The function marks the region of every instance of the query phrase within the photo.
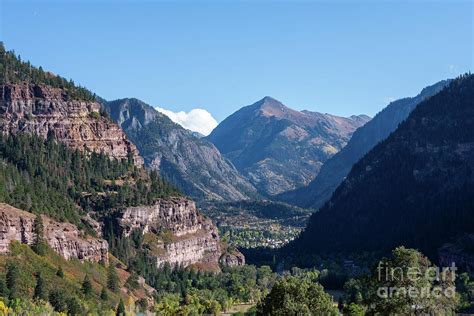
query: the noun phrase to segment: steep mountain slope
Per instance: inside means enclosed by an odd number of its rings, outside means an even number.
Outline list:
[[[369,122],[355,131],[352,137],[346,146],[340,151],[324,163],[315,179],[306,186],[293,191],[283,193],[278,198],[287,202],[303,207],[308,207],[317,208],[322,206],[324,202],[328,200],[334,191],[347,175],[351,169],[353,165],[378,143],[388,137],[419,103],[437,93],[450,82],[446,80],[425,88],[416,97],[400,99],[391,103],[379,113]]]
[[[162,176],[178,186],[182,191],[198,200],[225,200],[229,201],[245,199],[256,196],[256,190],[246,179],[242,177],[230,162],[221,155],[214,145],[205,139],[196,137],[193,133],[172,122],[170,119],[142,101],[135,99],[122,99],[104,103],[110,115],[125,131],[130,138],[137,146],[146,163],[150,168],[158,171]]]
[[[207,138],[227,157],[232,161],[238,170],[242,172],[262,193],[273,195],[308,184],[316,175],[325,161],[345,146],[354,130],[366,123],[370,118],[364,115],[347,118],[313,112],[292,110],[273,98],[266,97],[254,104],[243,108],[233,114],[220,123]]]
[[[171,231],[165,241],[156,240],[161,230],[150,232],[138,229],[135,234],[151,233],[154,246],[164,248],[153,257],[171,264],[186,265],[205,263],[217,270],[219,257],[225,250],[221,245],[215,226],[198,212],[193,203],[181,197],[178,191],[158,176],[155,171],[149,172],[142,167],[143,161],[134,145],[129,141],[119,126],[103,113],[93,94],[86,89],[75,86],[73,82],[51,74],[22,61],[10,52],[0,51],[2,60],[0,71],[0,131],[0,201],[31,212],[44,214],[61,223],[66,221],[78,227],[85,234],[100,236],[104,224],[119,218],[124,210],[146,216],[156,214],[158,208],[163,210],[158,223],[153,222],[154,227],[165,227]],[[104,235],[109,243],[109,250],[121,258],[126,258],[123,249],[127,249],[128,254],[138,250],[134,243],[123,245],[114,242],[127,238],[117,224]],[[177,248],[174,237],[180,237],[180,258],[173,258],[172,250]],[[198,223],[186,221],[186,217],[179,217],[180,212],[199,219]],[[186,229],[187,234],[178,236],[171,227]],[[57,229],[75,230],[66,224]],[[143,263],[150,258],[142,257]],[[180,202],[174,203],[177,198]]]
[[[348,176],[318,213],[313,214],[305,231],[287,250],[311,253],[346,251],[354,252],[364,250],[388,250],[400,245],[417,248],[434,257],[439,246],[451,238],[474,230],[474,105],[474,75],[467,75],[451,82],[446,89],[419,104],[404,123],[384,141],[379,144],[358,162],[354,166]]]
[[[78,149],[89,152],[103,153],[118,159],[132,159],[136,165],[142,166],[143,161],[134,145],[128,140],[123,132],[118,126],[102,115],[99,104],[95,100],[95,96],[85,88],[77,87],[74,83],[54,74],[32,66],[29,62],[23,62],[12,53],[6,51],[2,43],[0,43],[0,131],[4,134],[13,134],[24,133],[35,134],[44,138],[53,137],[74,149]]]

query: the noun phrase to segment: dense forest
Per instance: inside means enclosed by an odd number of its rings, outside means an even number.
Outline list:
[[[474,207],[474,149],[472,145],[474,141],[474,110],[472,103],[474,96],[474,76],[469,74],[452,81],[449,86],[436,95],[421,103],[390,137],[378,145],[354,166],[348,176],[321,210],[312,216],[306,229],[298,239],[286,249],[286,253],[298,252],[306,254],[332,252],[354,252],[363,250],[374,251],[388,251],[399,245],[418,248],[432,258],[437,258],[437,249],[451,238],[474,229],[473,211]]]
[[[0,136],[0,201],[7,203],[22,209],[44,214],[61,221],[67,221],[80,225],[80,218],[83,212],[93,210],[97,212],[102,212],[117,207],[144,204],[150,204],[158,198],[173,195],[179,195],[175,188],[166,183],[154,172],[148,173],[144,170],[135,166],[131,157],[127,160],[118,161],[110,158],[103,154],[91,153],[89,157],[87,153],[71,149],[51,138],[45,139],[32,135],[21,134],[17,135]]]
[[[23,61],[20,56],[16,56],[15,51],[6,51],[4,44],[0,41],[0,84],[14,84],[21,83],[42,84],[57,88],[63,89],[69,98],[74,99],[88,101],[95,101],[95,95],[85,88],[76,85],[72,80],[68,80],[52,73],[44,71],[41,67],[37,68],[31,65],[29,61]]]

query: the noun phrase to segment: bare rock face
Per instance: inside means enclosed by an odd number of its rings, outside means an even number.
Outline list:
[[[44,233],[44,237],[47,243],[59,254],[66,259],[76,258],[82,261],[101,262],[108,263],[108,244],[106,240],[89,237],[83,237],[75,225],[68,223],[59,223],[43,215]],[[36,215],[13,207],[7,204],[0,203],[0,253],[7,253],[9,250],[9,244],[15,240],[27,244],[32,244],[34,239],[33,225]]]
[[[66,259],[76,258],[82,261],[103,262],[108,264],[108,244],[106,240],[89,237],[83,237],[75,225],[68,223],[62,223],[56,222],[46,217],[43,217],[45,239],[51,247],[63,257]]]
[[[10,242],[14,240],[27,244],[31,244],[33,241],[33,223],[36,215],[14,208],[7,204],[0,203],[0,253],[8,253]]]
[[[16,84],[14,85],[0,85],[0,131],[4,133],[15,133],[23,132],[35,134],[45,138],[50,135],[74,149],[102,152],[114,158],[121,159],[127,158],[131,152],[137,165],[143,165],[143,159],[139,156],[136,147],[127,139],[120,127],[108,119],[100,115],[100,106],[97,102],[73,100],[61,89],[42,85],[24,84]]]
[[[124,235],[128,237],[134,229],[140,229],[145,233],[151,232],[158,233],[165,231],[170,231],[173,235],[178,236],[195,233],[203,227],[202,216],[198,213],[194,202],[184,198],[172,198],[167,200],[163,199],[159,200],[155,205],[147,206],[128,207],[124,211],[121,217],[120,223],[124,230]]]
[[[123,210],[119,223],[123,230],[123,235],[128,236],[133,230],[140,229],[145,236],[145,240],[150,246],[153,255],[156,259],[157,267],[168,263],[173,266],[180,265],[186,266],[193,265],[199,265],[207,268],[218,269],[220,258],[222,254],[222,247],[216,226],[208,219],[198,212],[194,202],[184,198],[173,198],[165,200],[161,200],[152,206],[129,207]]]
[[[245,265],[245,257],[241,252],[237,251],[233,251],[228,253],[223,254],[219,260],[222,265],[233,267],[236,266],[240,266]]]

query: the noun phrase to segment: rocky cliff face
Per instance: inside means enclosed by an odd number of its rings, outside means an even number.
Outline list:
[[[354,116],[348,118],[308,111],[296,111],[287,107],[280,102],[270,97],[266,97],[261,100],[243,108],[233,114],[220,123],[207,138],[218,148],[223,155],[230,159],[239,171],[262,193],[268,195],[274,195],[306,185],[317,175],[323,163],[345,146],[354,131],[359,127],[365,124],[370,118],[364,115]]]
[[[224,254],[223,254],[219,260],[221,264],[232,267],[245,265],[245,258],[243,254],[237,251],[230,251]]]
[[[217,229],[211,221],[200,214],[197,210],[194,202],[183,198],[174,198],[158,201],[155,205],[151,206],[130,207],[123,210],[119,219],[119,223],[125,236],[130,235],[133,230],[140,230],[145,236],[145,240],[149,245],[158,266],[168,263],[174,266],[179,265],[187,266],[192,265],[203,265],[208,268],[217,268],[223,251]]]
[[[147,206],[128,207],[124,211],[119,222],[123,228],[125,236],[129,236],[134,229],[139,229],[144,233],[160,233],[165,231],[169,231],[176,236],[181,236],[194,233],[203,227],[203,218],[197,211],[195,203],[184,198],[172,198],[167,200],[162,199],[153,205]]]
[[[52,249],[66,259],[76,258],[82,261],[101,262],[108,263],[108,245],[105,240],[89,237],[83,237],[77,227],[68,223],[62,223],[56,222],[43,215],[44,235],[45,239]],[[0,253],[5,253],[9,251],[9,244],[15,240],[26,244],[30,244],[34,241],[33,224],[36,216],[31,213],[17,209],[7,204],[0,203]]]
[[[170,119],[142,101],[135,99],[122,99],[109,102],[102,102],[111,116],[124,130],[130,138],[137,146],[147,166],[158,171],[164,178],[173,183],[185,193],[197,200],[215,200],[234,201],[256,197],[257,193],[253,185],[237,171],[230,161],[223,157],[214,145],[205,139],[198,137],[193,133],[174,123]]]
[[[96,102],[88,102],[71,99],[64,90],[47,86],[24,83],[25,84],[14,84],[0,85],[0,131],[4,133],[18,133],[23,132],[36,134],[45,138],[51,136],[75,149],[86,150],[101,152],[118,159],[125,159],[131,154],[137,165],[142,165],[143,161],[136,148],[126,137],[122,130],[116,124],[100,115],[100,105]]]

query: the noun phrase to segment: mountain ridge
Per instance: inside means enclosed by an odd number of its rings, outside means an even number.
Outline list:
[[[419,104],[408,117],[389,137],[378,144],[356,163],[347,177],[337,189],[329,201],[324,204],[320,211],[312,215],[306,229],[295,242],[285,250],[292,252],[319,253],[346,251],[387,251],[401,244],[419,249],[432,257],[436,257],[438,248],[445,242],[474,228],[472,217],[474,190],[474,138],[472,132],[474,128],[474,109],[471,104],[474,97],[474,75],[464,75],[454,80],[443,90]]]
[[[405,120],[413,109],[421,102],[437,93],[448,84],[451,80],[442,80],[430,86],[423,88],[419,94],[414,97],[403,98],[392,102],[382,110],[369,122],[354,132],[352,137],[344,148],[324,163],[318,175],[306,186],[293,191],[285,192],[276,198],[303,207],[319,208],[327,200],[349,172],[354,164],[366,153],[378,143],[387,137],[396,129],[399,124]]]
[[[238,172],[228,160],[222,156],[215,146],[204,138],[195,137],[194,133],[173,122],[169,118],[141,100],[132,98],[125,98],[103,103],[110,115],[124,130],[130,138],[137,146],[144,159],[147,166],[159,171],[161,175],[176,185],[187,194],[198,200],[206,199],[213,200],[240,200],[258,196],[255,188],[244,178]]]
[[[271,196],[307,184],[317,173],[323,162],[343,147],[356,128],[364,124],[367,120],[367,116],[358,116],[357,119],[346,118],[315,112],[293,110],[271,96],[264,98],[235,112],[219,124],[206,139],[215,144],[222,154],[232,161],[235,166],[262,194]]]

